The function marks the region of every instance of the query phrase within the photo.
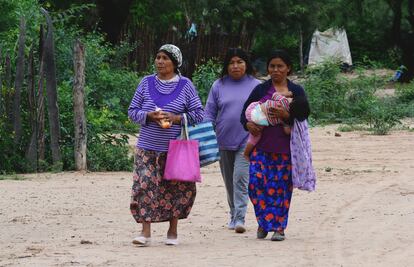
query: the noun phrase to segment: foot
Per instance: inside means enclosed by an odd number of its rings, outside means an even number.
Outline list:
[[[244,233],[246,230],[245,226],[243,225],[245,224],[240,223],[236,223],[235,228],[235,232],[238,233]]]
[[[175,246],[179,244],[177,236],[176,238],[168,238],[167,236],[167,240],[166,238],[165,243],[166,245]]]
[[[262,239],[266,238],[266,237],[268,233],[269,232],[264,231],[261,227],[258,227],[257,232],[257,237],[258,239]]]
[[[271,238],[271,241],[281,241],[285,240],[285,237],[284,232],[281,232],[275,231]]]
[[[144,246],[149,246],[151,242],[151,238],[149,237],[145,237],[141,235],[136,237],[135,237],[132,242],[134,244]]]

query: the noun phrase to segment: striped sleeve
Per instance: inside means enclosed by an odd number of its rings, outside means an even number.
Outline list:
[[[193,84],[189,79],[185,87],[186,91],[186,99],[187,97],[186,106],[186,114],[188,119],[188,123],[191,125],[199,123],[203,121],[204,111],[202,104],[195,87],[194,86]]]
[[[143,78],[145,79],[142,79],[137,88],[133,98],[128,109],[128,115],[131,120],[137,124],[146,125],[147,114],[148,112],[142,110],[142,106],[144,99],[145,92],[144,94],[144,92],[148,86],[147,78]]]

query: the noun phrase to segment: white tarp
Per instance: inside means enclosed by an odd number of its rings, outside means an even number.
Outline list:
[[[327,59],[332,58],[338,59],[342,62],[347,64],[352,65],[352,60],[348,41],[346,32],[342,29],[338,29],[336,30],[331,28],[323,32],[315,31],[312,37],[311,45],[309,55],[308,63],[309,65],[321,63]]]

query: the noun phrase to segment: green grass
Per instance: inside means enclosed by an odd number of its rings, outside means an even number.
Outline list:
[[[7,174],[3,175],[0,175],[0,181],[3,180],[16,180],[21,181],[26,179],[26,178],[20,175],[14,174]]]

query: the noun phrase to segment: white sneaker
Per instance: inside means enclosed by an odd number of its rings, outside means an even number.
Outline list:
[[[144,246],[149,246],[151,242],[151,238],[149,237],[147,238],[143,236],[138,236],[134,238],[132,242],[134,244]]]
[[[175,246],[179,244],[178,239],[179,238],[173,239],[168,238],[165,240],[165,244],[168,245]]]

